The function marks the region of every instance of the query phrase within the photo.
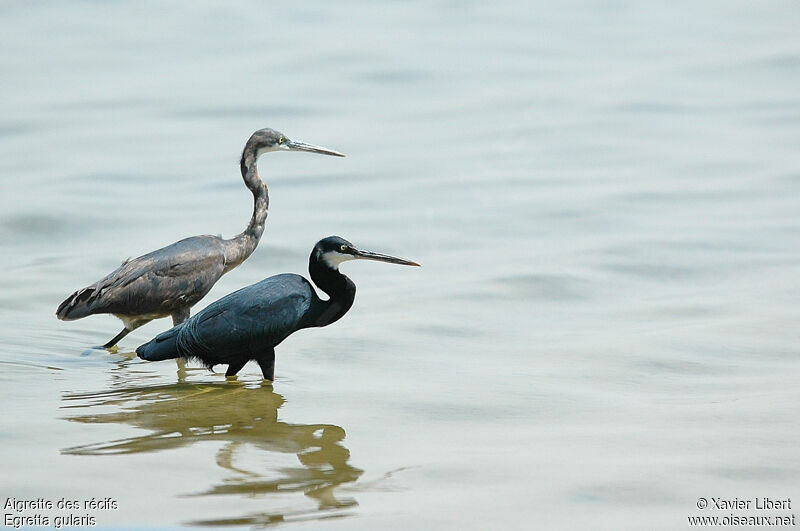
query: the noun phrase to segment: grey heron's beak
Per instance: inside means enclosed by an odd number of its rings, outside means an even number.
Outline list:
[[[294,141],[287,139],[284,144],[290,151],[302,151],[333,156],[341,157],[345,157],[345,155],[341,153],[321,147],[297,141]]]
[[[371,252],[372,251],[361,250],[353,248],[350,252],[354,257],[354,258],[378,261],[402,265],[417,266],[421,266],[418,263],[408,260],[383,254]]]

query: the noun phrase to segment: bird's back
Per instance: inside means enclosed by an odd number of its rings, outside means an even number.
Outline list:
[[[132,260],[127,260],[117,269],[99,281],[74,293],[59,306],[56,315],[60,320],[72,320],[99,313],[107,313],[129,316],[145,316],[159,317],[168,315],[181,308],[190,307],[204,297],[225,271],[225,256],[223,239],[213,236],[195,236],[180,241]]]
[[[178,334],[177,344],[181,355],[187,357],[198,357],[208,365],[224,363],[242,355],[258,354],[265,349],[274,347],[294,331],[305,327],[304,318],[316,297],[316,293],[308,280],[297,274],[281,274],[266,279],[232,293],[213,303],[184,323]]]

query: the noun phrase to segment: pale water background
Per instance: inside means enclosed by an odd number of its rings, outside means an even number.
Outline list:
[[[527,2],[355,2],[306,3],[10,2],[0,5],[0,266],[1,495],[22,498],[116,498],[119,510],[95,513],[99,526],[259,525],[284,521],[312,529],[461,528],[683,529],[690,514],[729,515],[694,507],[700,496],[800,498],[800,29],[797,2],[569,2],[547,7]],[[251,131],[265,126],[349,154],[345,160],[302,154],[270,154],[259,161],[273,200],[264,238],[251,259],[223,279],[195,310],[233,290],[282,271],[305,273],[309,250],[319,238],[336,233],[363,247],[419,260],[421,269],[358,262],[342,268],[359,285],[354,309],[333,327],[297,333],[278,348],[275,385],[261,385],[257,366],[247,365],[237,385],[197,367],[180,380],[173,362],[145,363],[130,355],[135,347],[171,325],[168,319],[154,322],[124,338],[119,353],[81,352],[116,335],[121,324],[107,315],[64,324],[53,315],[60,300],[111,271],[121,261],[193,234],[237,234],[249,219],[252,200],[238,173],[238,155]]]

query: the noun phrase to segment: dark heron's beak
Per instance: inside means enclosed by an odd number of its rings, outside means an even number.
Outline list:
[[[297,141],[294,141],[287,139],[284,145],[291,151],[302,151],[333,156],[344,157],[346,156],[341,153],[321,147]]]
[[[384,262],[402,265],[417,266],[421,266],[418,263],[408,260],[383,254],[371,252],[372,251],[361,250],[353,248],[349,251],[356,259],[364,259]]]

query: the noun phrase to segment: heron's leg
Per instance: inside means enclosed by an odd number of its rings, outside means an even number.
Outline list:
[[[234,361],[229,364],[225,376],[228,377],[236,375],[244,366],[248,361],[245,357],[244,359]]]
[[[133,330],[125,327],[122,331],[109,341],[103,345],[103,348],[109,349],[116,345],[119,341]]]
[[[172,314],[173,326],[176,326],[181,323],[185,321],[189,318],[190,314],[190,307],[185,307],[178,310]],[[176,360],[176,364],[178,369],[178,374],[180,380],[181,377],[185,378],[186,374],[186,359],[179,356]]]
[[[176,374],[178,383],[185,383],[188,373],[186,366],[186,358],[179,357],[175,359],[177,365],[177,369]]]
[[[264,377],[267,380],[274,381],[274,369],[275,353],[274,348],[269,348],[255,358],[261,369]]]
[[[185,307],[178,310],[172,314],[173,326],[175,326],[185,321],[189,318],[190,314],[190,307]]]

